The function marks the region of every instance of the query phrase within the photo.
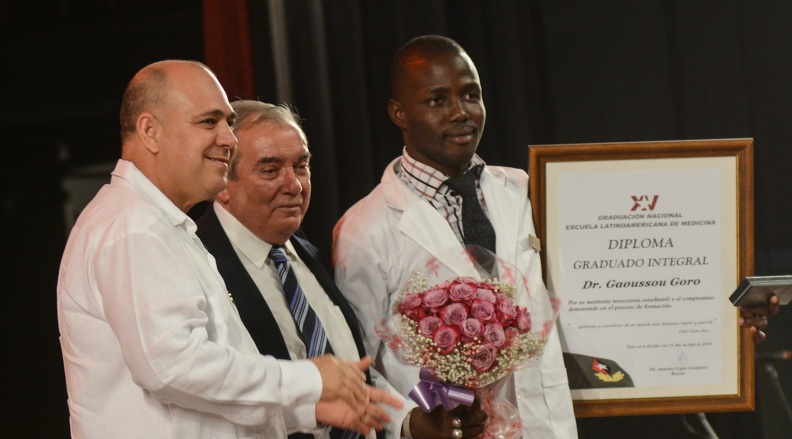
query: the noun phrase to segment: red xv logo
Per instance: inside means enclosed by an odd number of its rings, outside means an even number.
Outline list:
[[[649,196],[645,195],[640,196],[631,196],[631,197],[635,203],[630,211],[642,210],[640,211],[653,210],[656,205],[659,196],[655,194],[650,202]]]

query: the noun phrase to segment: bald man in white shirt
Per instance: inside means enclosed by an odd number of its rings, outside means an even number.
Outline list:
[[[57,287],[58,317],[68,396],[72,438],[192,438],[285,437],[284,411],[305,405],[314,406],[318,401],[341,401],[350,413],[367,404],[370,392],[362,381],[367,362],[353,363],[327,356],[311,360],[283,361],[260,355],[242,323],[213,259],[195,234],[196,225],[185,213],[198,202],[211,198],[223,189],[229,160],[237,142],[231,130],[236,117],[217,78],[205,65],[192,61],[164,61],[147,66],[136,74],[125,91],[121,111],[122,156],[115,169],[110,184],[103,187],[77,220],[64,252]]]

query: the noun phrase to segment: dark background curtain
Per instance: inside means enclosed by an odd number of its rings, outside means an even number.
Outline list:
[[[120,155],[117,115],[123,89],[135,71],[150,62],[171,57],[203,60],[216,71],[231,97],[291,103],[300,111],[313,155],[313,200],[303,228],[329,263],[332,227],[343,212],[377,184],[386,165],[401,152],[401,137],[384,110],[389,96],[388,68],[394,51],[412,37],[430,33],[448,35],[464,46],[478,67],[489,117],[479,153],[490,164],[527,168],[527,144],[754,137],[756,274],[792,274],[792,235],[787,218],[792,197],[789,174],[792,109],[792,3],[783,0],[751,1],[635,1],[411,0],[236,0],[106,1],[33,0],[26,2],[0,1],[0,106],[3,143],[1,207],[4,301],[1,323],[5,339],[0,436],[67,437],[68,422],[55,312],[55,281],[75,196],[64,182],[107,178],[106,166]],[[758,412],[707,415],[721,438],[782,438],[792,429],[762,367],[757,364]],[[579,421],[580,437],[678,437],[679,416],[588,419]],[[770,323],[769,340],[757,349],[767,351],[789,348],[790,316],[786,309]],[[777,363],[783,388],[791,395],[792,369]]]

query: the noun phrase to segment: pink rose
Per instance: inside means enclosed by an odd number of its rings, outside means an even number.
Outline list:
[[[486,325],[484,329],[484,339],[489,342],[498,347],[502,347],[506,342],[506,337],[503,326],[500,323],[494,322]]]
[[[439,349],[441,354],[446,355],[450,353],[455,349],[460,337],[459,331],[455,327],[447,326],[442,326],[436,330],[434,334],[433,340],[435,344]]]
[[[446,290],[441,288],[435,288],[422,293],[422,298],[424,306],[431,309],[436,309],[442,306],[447,302],[448,298],[448,294]]]
[[[398,313],[417,322],[429,314],[424,307],[422,303],[423,302],[420,294],[414,293],[405,295],[405,296],[399,304],[397,308]]]
[[[422,307],[418,307],[409,311],[404,315],[414,321],[418,322],[422,319],[430,315],[429,311]]]
[[[495,366],[497,358],[498,348],[490,343],[488,343],[481,346],[472,357],[471,366],[478,372],[486,372]]]
[[[470,341],[475,338],[480,338],[482,335],[482,331],[483,327],[481,323],[478,319],[472,318],[468,318],[462,322],[459,326],[463,341]]]
[[[412,309],[421,305],[422,303],[421,295],[417,293],[412,293],[404,296],[401,303],[399,305],[399,309],[402,310],[402,309],[407,310]]]
[[[496,296],[493,290],[486,285],[480,285],[477,291],[477,298],[485,300],[491,302],[496,302]]]
[[[517,320],[517,328],[521,334],[526,333],[530,331],[532,327],[531,313],[527,309],[522,307],[518,307]]]
[[[432,316],[428,316],[421,319],[418,323],[420,333],[426,337],[431,338],[437,329],[442,325],[442,321],[438,317]]]
[[[419,306],[412,309],[402,311],[401,314],[411,320],[416,322],[420,322],[422,318],[423,318],[429,315],[429,313],[423,306]]]
[[[447,325],[458,325],[464,321],[468,316],[468,311],[467,306],[461,303],[452,303],[444,307],[439,310],[439,315],[443,322]]]
[[[497,309],[499,317],[499,321],[504,325],[511,323],[517,316],[517,312],[516,305],[509,299],[505,297],[499,297],[497,304]]]
[[[409,318],[415,321],[419,321],[428,314],[422,305],[422,299],[420,294],[415,293],[405,295],[401,302],[398,306],[397,309],[400,314]]]
[[[449,288],[450,295],[450,299],[455,302],[461,302],[470,303],[476,296],[477,288],[462,279],[453,282]]]
[[[448,280],[445,280],[440,283],[436,284],[433,288],[434,289],[443,289],[445,290],[450,286],[452,282]]]
[[[495,305],[491,302],[486,300],[480,299],[476,299],[471,306],[470,312],[471,316],[476,318],[482,322],[489,322],[495,320],[496,316],[495,309]]]

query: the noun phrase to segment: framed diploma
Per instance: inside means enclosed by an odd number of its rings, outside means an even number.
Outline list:
[[[530,193],[538,236],[542,242],[545,283],[562,301],[558,323],[576,416],[585,417],[752,410],[754,406],[754,349],[749,330],[737,325],[738,311],[728,299],[743,279],[753,272],[753,139],[709,140],[529,146]]]

